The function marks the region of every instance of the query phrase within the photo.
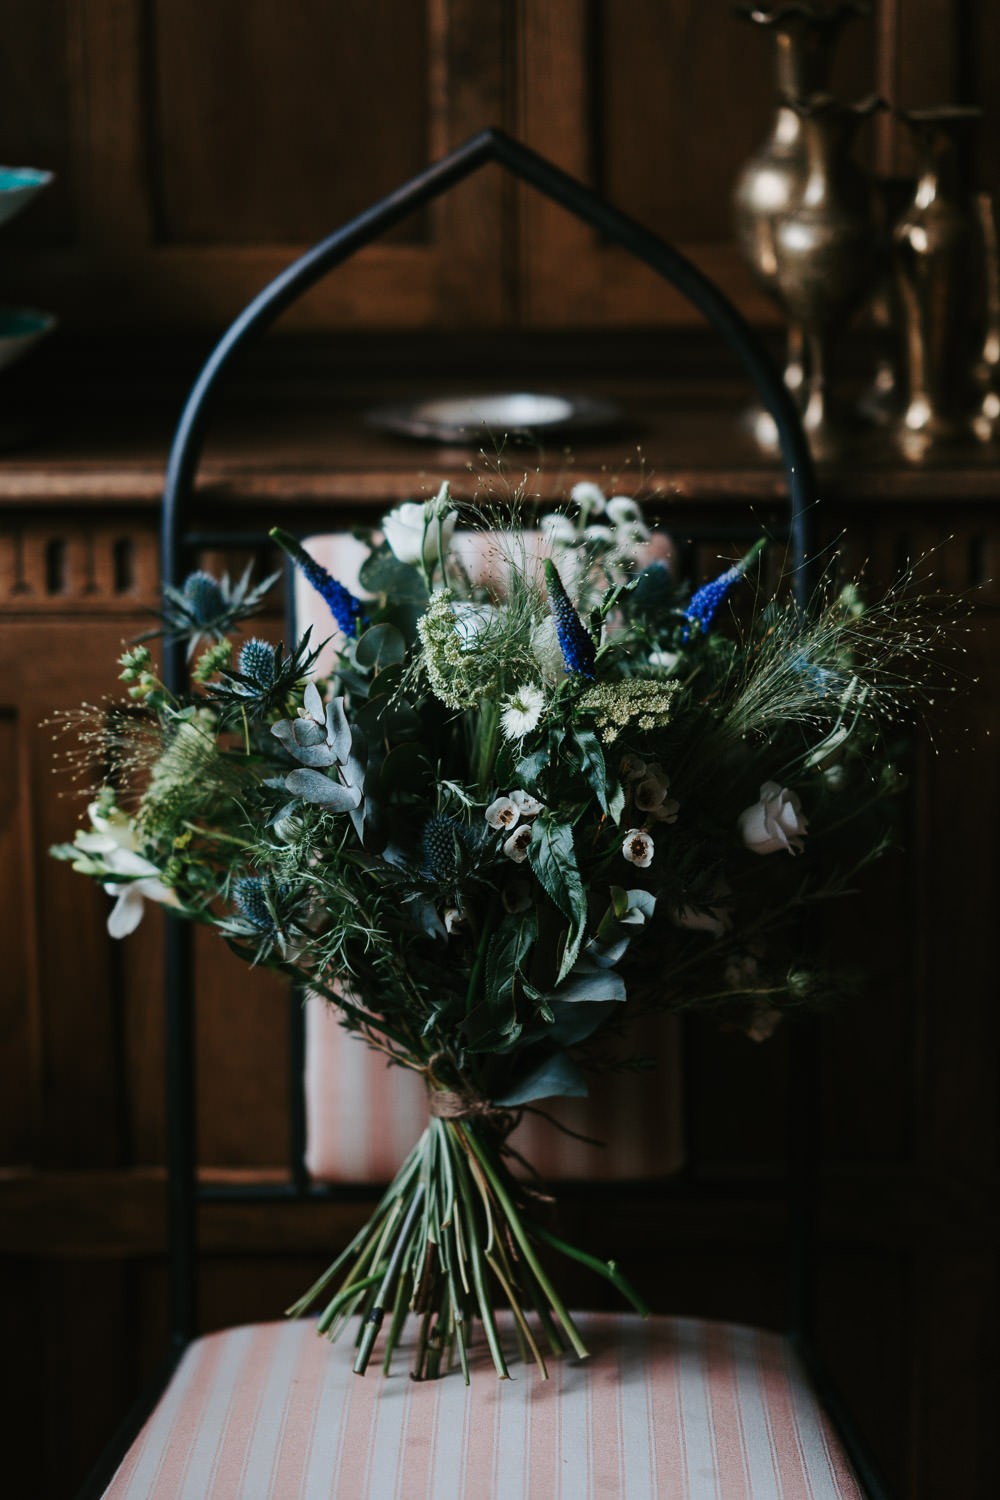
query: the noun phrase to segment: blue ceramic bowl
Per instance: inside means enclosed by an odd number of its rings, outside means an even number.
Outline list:
[[[0,225],[12,218],[24,208],[38,193],[52,182],[54,174],[49,171],[25,167],[0,166]]]

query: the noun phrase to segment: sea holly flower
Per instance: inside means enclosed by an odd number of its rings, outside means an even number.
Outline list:
[[[271,537],[299,568],[308,582],[327,604],[340,630],[348,637],[354,636],[365,617],[363,603],[339,582],[300,545],[293,536],[279,528],[273,528],[270,533]]]
[[[501,716],[501,725],[504,736],[509,740],[517,740],[522,738],[538,726],[545,706],[545,695],[542,689],[534,685],[527,684],[518,688],[505,703]]]
[[[411,566],[431,566],[447,552],[457,522],[458,512],[450,504],[450,485],[445,481],[434,500],[426,502],[405,502],[383,517],[382,527],[386,541],[398,561]]]
[[[532,839],[532,827],[530,823],[524,823],[504,842],[503,851],[505,855],[516,863],[522,863],[527,859],[528,849]]]
[[[651,865],[654,853],[654,843],[646,829],[633,828],[626,833],[622,846],[622,853],[625,859],[638,868],[645,869]]]
[[[544,568],[550,604],[566,673],[574,673],[593,679],[596,654],[593,640],[570,601],[558,572],[551,560],[546,558]]]
[[[458,870],[458,846],[459,826],[454,818],[435,813],[424,824],[421,836],[421,851],[425,867],[432,877],[443,882],[454,880]]]
[[[265,690],[273,686],[275,671],[275,648],[271,643],[259,638],[251,638],[242,646],[238,660],[238,671],[248,681]]]
[[[794,855],[802,852],[808,827],[807,820],[802,816],[800,799],[794,791],[770,781],[761,785],[759,801],[746,809],[738,816],[737,824],[745,847],[752,852],[763,855],[784,850]]]

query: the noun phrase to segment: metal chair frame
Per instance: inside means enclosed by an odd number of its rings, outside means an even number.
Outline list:
[[[792,592],[805,609],[814,581],[813,513],[815,482],[812,459],[797,408],[758,335],[718,288],[677,250],[546,159],[496,127],[477,134],[307,251],[268,284],[234,321],[214,348],[189,394],[174,437],[166,473],[161,523],[161,576],[164,584],[179,586],[198,546],[265,541],[262,535],[200,533],[192,528],[196,475],[215,396],[237,355],[322,277],[398,223],[491,162],[503,167],[637,258],[683,293],[735,351],[776,426],[790,503],[787,532]],[[191,929],[168,913],[165,962],[168,1141],[168,1240],[170,1353],[91,1474],[80,1500],[100,1495],[196,1332],[197,1212],[199,1202],[221,1197],[274,1198],[366,1198],[372,1190],[361,1186],[316,1187],[305,1172],[304,1037],[300,1005],[292,1005],[292,1109],[288,1183],[256,1187],[198,1185],[196,1167],[195,1064]],[[813,1218],[812,1205],[817,1149],[818,1050],[815,1025],[797,1027],[792,1060],[787,1181],[789,1208],[789,1333],[870,1499],[886,1500],[886,1491],[863,1448],[855,1426],[816,1353],[811,1336]],[[180,643],[165,643],[163,677],[171,692],[183,688],[185,669]]]

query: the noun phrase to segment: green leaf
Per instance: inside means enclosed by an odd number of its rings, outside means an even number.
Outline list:
[[[405,741],[392,748],[385,757],[380,768],[380,787],[383,795],[392,792],[427,792],[432,778],[432,767],[425,748],[417,742]]]
[[[419,571],[415,567],[399,562],[386,543],[380,549],[370,554],[360,569],[359,580],[361,587],[367,592],[387,595],[397,601],[425,603],[427,599],[427,591]]]
[[[583,939],[587,917],[586,895],[576,861],[572,830],[569,825],[557,823],[548,817],[541,817],[534,823],[532,840],[528,847],[528,860],[534,872],[553,903],[569,924],[569,931],[556,983],[561,983],[575,963]]]
[[[570,758],[577,763],[595,795],[603,811],[607,814],[609,810],[607,775],[603,753],[597,736],[593,731],[576,729],[567,735],[565,744],[569,751]]]
[[[390,624],[378,624],[369,628],[357,641],[354,651],[354,659],[360,666],[377,669],[400,663],[406,658],[406,643],[400,631]]]
[[[521,914],[509,914],[503,918],[491,940],[487,955],[485,976],[486,1002],[493,1012],[513,1004],[513,989],[515,977],[522,966],[535,940],[537,929],[534,911]]]
[[[494,1103],[505,1108],[513,1108],[537,1099],[557,1096],[570,1097],[585,1097],[588,1091],[584,1076],[580,1068],[565,1053],[559,1052],[551,1055],[528,1071],[501,1097],[495,1098]]]

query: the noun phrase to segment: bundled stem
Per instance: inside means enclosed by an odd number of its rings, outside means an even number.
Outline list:
[[[517,1186],[503,1161],[502,1138],[492,1123],[481,1118],[433,1118],[362,1230],[310,1290],[288,1312],[295,1317],[311,1309],[340,1281],[319,1316],[318,1331],[335,1339],[352,1313],[361,1317],[354,1371],[364,1375],[388,1315],[382,1362],[387,1374],[409,1311],[421,1318],[412,1371],[415,1379],[431,1379],[453,1367],[456,1355],[466,1384],[470,1383],[468,1350],[473,1319],[480,1319],[498,1378],[509,1378],[493,1303],[509,1306],[522,1353],[534,1359],[543,1378],[548,1378],[542,1344],[556,1357],[568,1347],[581,1359],[589,1354],[571,1317],[539,1259],[535,1246],[545,1243],[606,1277],[643,1316],[649,1312],[613,1262],[604,1262],[558,1240],[521,1211]],[[537,1318],[538,1335],[528,1319]]]

